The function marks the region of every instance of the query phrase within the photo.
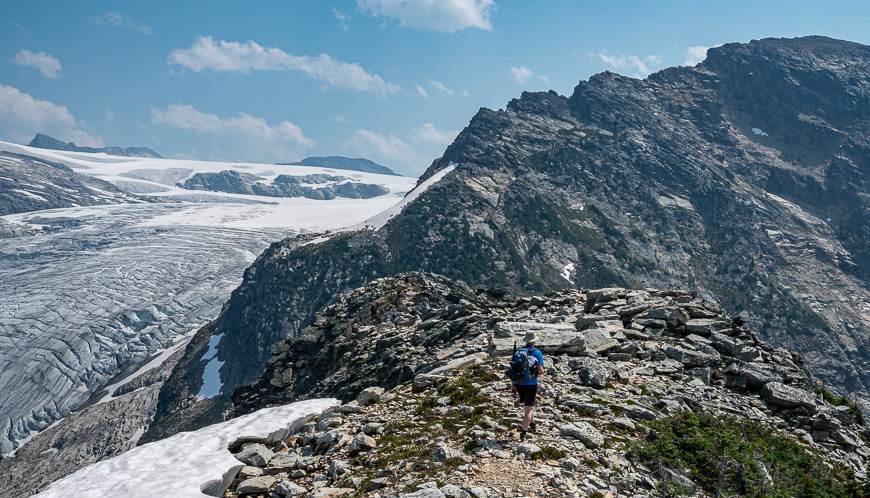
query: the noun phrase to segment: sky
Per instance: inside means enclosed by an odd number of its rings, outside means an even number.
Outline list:
[[[273,0],[239,1],[85,1],[3,0],[0,4],[0,139],[26,144],[37,131],[82,145],[148,146],[167,157],[286,163],[310,155],[343,155],[369,158],[407,175],[420,175],[482,106],[497,110],[525,91],[549,90],[569,96],[577,82],[606,69],[637,78],[663,68],[700,62],[709,46],[768,37],[790,37],[817,34],[870,44],[870,1],[676,1],[374,0],[313,1]]]

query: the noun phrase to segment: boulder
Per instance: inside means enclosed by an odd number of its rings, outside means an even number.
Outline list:
[[[580,380],[583,385],[600,389],[605,387],[610,375],[610,369],[605,362],[592,358],[578,358],[576,364]]]
[[[443,492],[436,488],[423,488],[411,493],[401,494],[400,497],[403,498],[446,498]]]
[[[603,445],[605,440],[603,435],[597,429],[587,422],[577,421],[560,427],[560,434],[565,437],[569,437],[578,440],[589,448],[597,448]]]
[[[802,408],[806,410],[810,413],[814,413],[817,409],[816,400],[813,394],[802,389],[786,385],[780,382],[768,382],[762,389],[761,396],[764,401],[769,407],[780,408]]]
[[[583,331],[583,337],[585,344],[585,349],[587,353],[598,355],[599,354],[605,353],[619,346],[619,342],[613,339],[607,330],[597,328],[593,328]]]
[[[268,465],[269,468],[280,468],[291,469],[295,467],[300,457],[296,453],[290,452],[283,452],[281,453],[277,453],[269,460]]]
[[[289,497],[300,496],[306,493],[308,491],[305,488],[289,480],[285,480],[278,483],[275,487],[274,492],[282,497]]]
[[[681,308],[674,306],[663,306],[650,309],[635,317],[635,320],[642,319],[661,320],[665,322],[669,328],[674,328],[684,324],[689,320],[688,314]]]
[[[528,333],[534,333],[538,339],[537,348],[548,355],[562,352],[579,352],[583,350],[583,334],[575,329],[574,325],[566,323],[509,322],[498,322],[490,339],[492,348],[497,355],[508,355],[512,353],[515,344],[520,347],[524,344],[523,337]]]
[[[436,385],[448,379],[451,373],[460,370],[469,368],[482,363],[488,359],[489,354],[482,352],[472,354],[454,359],[443,365],[425,373],[417,374],[414,378],[412,387],[416,391],[420,391],[432,386]]]
[[[349,465],[347,461],[338,459],[335,459],[330,462],[329,467],[327,473],[332,480],[334,480],[341,476],[345,474],[349,471]]]
[[[721,360],[720,355],[711,349],[712,353],[706,352],[696,351],[674,346],[668,346],[664,349],[667,357],[680,362],[683,366],[688,368],[699,367],[709,367],[718,365]]]
[[[234,454],[235,458],[245,464],[260,467],[265,467],[275,454],[269,448],[260,443],[247,443],[238,453]]]
[[[314,490],[307,496],[310,498],[331,498],[353,494],[355,490],[351,488],[320,487]]]
[[[379,402],[385,391],[384,387],[370,387],[361,391],[357,398],[357,403],[361,406],[366,406]]]
[[[449,484],[444,486],[439,489],[444,494],[446,498],[471,498],[471,494],[466,491],[460,487],[456,485]]]
[[[524,456],[530,459],[536,454],[542,451],[540,447],[532,443],[525,442],[518,445],[516,449],[519,454]]]
[[[376,443],[375,439],[363,433],[359,433],[354,437],[349,449],[352,455],[353,455],[370,450],[376,447]]]
[[[263,476],[254,477],[243,480],[239,483],[236,489],[238,494],[247,494],[268,493],[272,485],[276,482],[276,477],[265,475]]]
[[[730,328],[731,324],[731,320],[701,318],[685,320],[686,331],[692,333],[700,335],[704,337],[709,337],[714,332]]]

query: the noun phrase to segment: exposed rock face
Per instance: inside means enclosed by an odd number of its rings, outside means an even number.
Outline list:
[[[339,156],[329,156],[321,157],[313,156],[307,157],[296,163],[285,163],[290,165],[319,166],[340,169],[358,171],[390,175],[398,175],[389,168],[364,158],[350,158]]]
[[[318,174],[296,176],[288,175],[279,175],[269,184],[263,183],[263,179],[253,174],[238,172],[234,170],[227,170],[217,173],[196,173],[190,178],[178,184],[179,187],[192,190],[203,190],[274,197],[305,197],[313,199],[331,199],[342,197],[358,199],[375,197],[387,194],[389,190],[379,185],[360,183],[341,176]]]
[[[789,40],[770,39],[714,48],[701,66],[666,69],[642,81],[605,72],[579,84],[569,99],[554,93],[525,93],[501,111],[482,109],[422,179],[454,163],[456,168],[408,205],[380,230],[338,235],[316,246],[287,241],[271,246],[253,266],[216,323],[199,333],[222,335],[224,393],[255,379],[266,366],[272,344],[310,325],[315,312],[339,294],[380,276],[415,270],[431,271],[472,283],[522,292],[618,285],[694,288],[703,296],[716,296],[727,310],[743,312],[764,338],[805,354],[808,366],[827,381],[864,396],[870,379],[868,364],[870,248],[868,185],[870,114],[870,47],[818,37]],[[181,367],[161,392],[160,418],[188,403],[198,375]],[[684,317],[663,311],[643,317],[650,333],[688,320],[710,318],[701,313]],[[700,368],[715,360],[715,355],[688,353],[672,350],[676,363],[687,357]],[[694,322],[699,335],[715,332],[718,325]],[[205,350],[190,349],[188,355],[197,359]],[[729,340],[715,340],[726,349]]]
[[[34,147],[57,150],[93,153],[104,153],[112,155],[121,156],[155,158],[163,158],[158,153],[147,147],[121,147],[117,146],[97,147],[81,147],[72,142],[67,143],[39,132],[31,141],[28,145]]]
[[[0,215],[4,215],[38,210],[80,206],[148,202],[149,199],[126,193],[110,183],[93,177],[76,173],[64,165],[46,161],[29,156],[6,152],[0,152]]]
[[[767,477],[741,477],[743,473],[723,472],[722,491],[742,487],[795,496],[792,479],[829,479],[837,487],[846,467],[866,480],[870,451],[856,407],[833,405],[816,393],[799,356],[761,341],[738,317],[730,317],[715,304],[687,291],[608,289],[613,299],[600,300],[601,290],[567,291],[515,300],[429,274],[411,273],[374,281],[341,297],[336,303],[323,309],[299,337],[276,344],[264,377],[254,385],[237,391],[234,400],[239,413],[300,398],[337,394],[346,402],[298,425],[269,449],[253,436],[229,444],[238,459],[259,469],[242,469],[223,496],[233,498],[257,487],[255,492],[315,496],[326,488],[345,494],[375,492],[380,496],[604,496],[651,497],[668,482],[710,497],[715,467],[685,469],[645,463],[637,444],[656,440],[657,421],[693,420],[694,416],[733,421],[737,439],[766,430],[762,444],[818,459],[787,468],[773,455],[757,449],[744,470]],[[546,373],[541,380],[535,430],[524,443],[515,431],[520,412],[504,374],[511,352],[495,349],[493,340],[503,323],[523,323],[528,331],[568,323],[572,331],[560,335],[564,346],[589,333],[606,333],[618,346],[614,352],[600,352],[588,349],[545,355]],[[650,324],[645,316],[679,316],[705,315],[722,324],[718,332],[736,344],[754,347],[759,354],[750,362],[688,330],[685,323]],[[777,373],[778,380],[751,387],[733,380],[747,365]],[[708,452],[723,451],[720,441],[691,439],[669,449],[672,453],[699,446]],[[621,326],[595,329],[573,326],[603,315]],[[439,372],[440,380],[422,386],[416,379]],[[602,380],[591,386],[585,379],[592,368]],[[274,478],[267,483],[252,480],[260,471]],[[247,456],[272,454],[256,463]],[[486,358],[468,367],[468,357]],[[706,359],[703,373],[697,367],[699,357]]]

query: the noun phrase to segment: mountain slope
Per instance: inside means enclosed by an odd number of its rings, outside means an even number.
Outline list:
[[[870,259],[870,200],[867,177],[870,166],[870,47],[818,37],[788,40],[772,39],[715,47],[701,66],[666,69],[642,81],[605,72],[577,85],[570,99],[554,93],[525,93],[502,110],[481,109],[421,181],[452,164],[456,167],[379,229],[340,234],[316,245],[287,240],[271,246],[249,269],[218,320],[198,333],[160,394],[157,425],[164,434],[184,426],[199,410],[191,397],[199,388],[206,344],[215,336],[224,395],[258,378],[275,341],[298,334],[318,310],[341,293],[378,277],[413,270],[431,271],[472,283],[522,292],[611,285],[688,287],[720,302],[729,311],[743,313],[763,338],[806,355],[808,367],[829,383],[866,397],[869,388]]]
[[[123,191],[114,185],[105,181],[75,172],[65,165],[15,153],[0,151],[0,215],[28,212],[37,210],[111,204],[141,203],[149,200]]]
[[[392,175],[398,175],[389,168],[364,158],[351,158],[340,156],[314,156],[307,157],[298,162],[285,164],[292,165],[316,166],[381,174]]]
[[[135,157],[152,158],[162,158],[162,156],[148,147],[123,147],[117,146],[95,147],[81,147],[72,142],[66,143],[53,137],[38,132],[27,146],[47,149],[91,153],[104,153],[109,155]]]

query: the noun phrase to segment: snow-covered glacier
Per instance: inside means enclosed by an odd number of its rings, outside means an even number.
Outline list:
[[[34,211],[0,217],[0,224],[22,228],[0,238],[0,393],[0,451],[7,454],[28,437],[88,403],[107,400],[122,379],[166,349],[181,347],[192,331],[215,317],[251,262],[270,242],[300,233],[336,230],[357,224],[397,203],[416,183],[412,178],[312,167],[122,157],[38,149],[0,142],[0,149],[63,164],[77,172],[107,181],[124,191],[145,195],[156,202],[85,206]],[[251,181],[268,184],[280,176],[296,176],[295,185],[330,192],[345,192],[353,189],[331,188],[341,184],[372,185],[385,194],[366,198],[335,197],[323,199],[184,189],[183,182],[194,175],[226,171],[244,172]],[[40,188],[35,183],[21,188]]]

